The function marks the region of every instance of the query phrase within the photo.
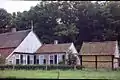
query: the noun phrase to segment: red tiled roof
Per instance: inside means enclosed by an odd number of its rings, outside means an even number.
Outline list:
[[[24,31],[20,31],[14,32],[4,33],[0,34],[0,48],[4,48],[13,47],[17,47],[23,40],[28,34],[30,31],[31,30],[22,30]]]
[[[5,58],[9,56],[12,52],[24,39],[28,34],[30,31],[31,30],[21,30],[23,31],[12,32],[4,33],[0,34],[0,52],[1,56],[4,56]]]
[[[107,41],[103,42],[84,42],[81,48],[80,53],[80,54],[85,55],[114,55],[115,50],[116,46],[116,41]]]
[[[40,47],[37,51],[36,53],[47,53],[60,52],[66,52],[70,46],[72,44],[70,43],[66,43],[64,44],[45,44]]]
[[[15,48],[6,48],[4,49],[0,49],[0,53],[2,57],[3,55],[5,58],[9,56],[13,51]]]

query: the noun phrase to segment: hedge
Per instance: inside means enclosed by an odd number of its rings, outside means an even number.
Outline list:
[[[23,69],[28,70],[37,70],[35,69],[46,70],[46,69],[48,70],[52,70],[59,69],[63,70],[74,69],[74,66],[66,65],[47,65],[47,68],[46,67],[46,65],[0,65],[0,69],[2,70],[7,69],[12,69],[19,70]],[[83,68],[83,67],[79,65],[75,67],[77,68],[75,69],[79,69],[78,70]]]

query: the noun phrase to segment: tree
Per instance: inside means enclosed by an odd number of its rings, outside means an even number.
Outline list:
[[[76,65],[77,63],[77,57],[76,59],[75,54],[72,53],[71,50],[67,53],[68,55],[67,64],[70,65]]]
[[[5,58],[2,56],[0,56],[0,64],[5,64]]]
[[[68,59],[66,59],[68,65],[70,65],[74,66],[74,69],[76,69],[77,61],[77,55],[76,55],[73,53],[72,52],[70,49],[67,54],[68,54],[67,57],[68,55]]]
[[[33,21],[34,25],[34,31],[38,36],[43,43],[52,43],[55,39],[59,40],[59,42],[63,43],[70,42],[74,42],[76,47],[78,50],[79,51],[83,41],[96,41],[115,40],[119,40],[120,42],[120,13],[120,2],[112,1],[107,1],[103,3],[99,2],[101,1],[95,1],[97,2],[93,3],[90,1],[44,1],[46,2],[42,1],[40,3],[33,7],[28,11],[13,13],[12,16],[12,20],[10,14],[8,13],[4,10],[0,10],[1,15],[0,18],[0,27],[1,33],[4,32],[6,32],[10,30],[10,28],[7,28],[7,31],[5,26],[10,24],[11,22],[11,26],[16,26],[17,30],[23,30],[30,29],[31,27],[31,20]],[[4,17],[4,20],[1,18]]]
[[[75,42],[76,41],[76,37],[79,32],[78,31],[78,30],[74,24],[70,24],[68,25],[64,24],[60,24],[56,26],[54,30],[55,30],[54,34],[60,37],[66,37],[67,39],[68,37],[67,42],[69,39],[69,43],[71,41]],[[63,42],[65,39],[66,38],[64,38]]]
[[[0,33],[7,32],[11,29],[9,29],[11,22],[10,24],[12,17],[10,13],[9,13],[4,9],[0,8]]]

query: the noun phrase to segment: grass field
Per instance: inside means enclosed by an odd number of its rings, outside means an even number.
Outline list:
[[[68,70],[64,71],[60,70],[60,72],[59,70],[60,74],[59,78],[62,79],[120,79],[120,71],[116,71],[108,70],[110,71],[102,70],[97,70],[99,71],[93,70],[78,70],[72,71],[74,70]],[[58,71],[56,70],[44,71],[46,70],[3,70],[5,71],[0,71],[0,78],[9,78],[7,77],[12,78],[43,78],[56,79],[58,75]]]

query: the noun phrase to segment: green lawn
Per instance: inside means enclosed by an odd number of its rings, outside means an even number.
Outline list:
[[[62,71],[61,69],[60,74],[60,79],[68,79],[66,78],[71,79],[120,79],[120,71],[116,71],[108,70],[110,71],[104,70],[97,70],[99,71],[93,70],[78,70],[72,71],[74,70],[70,70]],[[11,77],[15,78],[13,77],[20,78],[54,78],[56,79],[58,75],[57,70],[43,71],[45,70],[3,70],[5,71],[0,71],[0,77],[2,78],[6,78],[10,77],[13,78]]]

